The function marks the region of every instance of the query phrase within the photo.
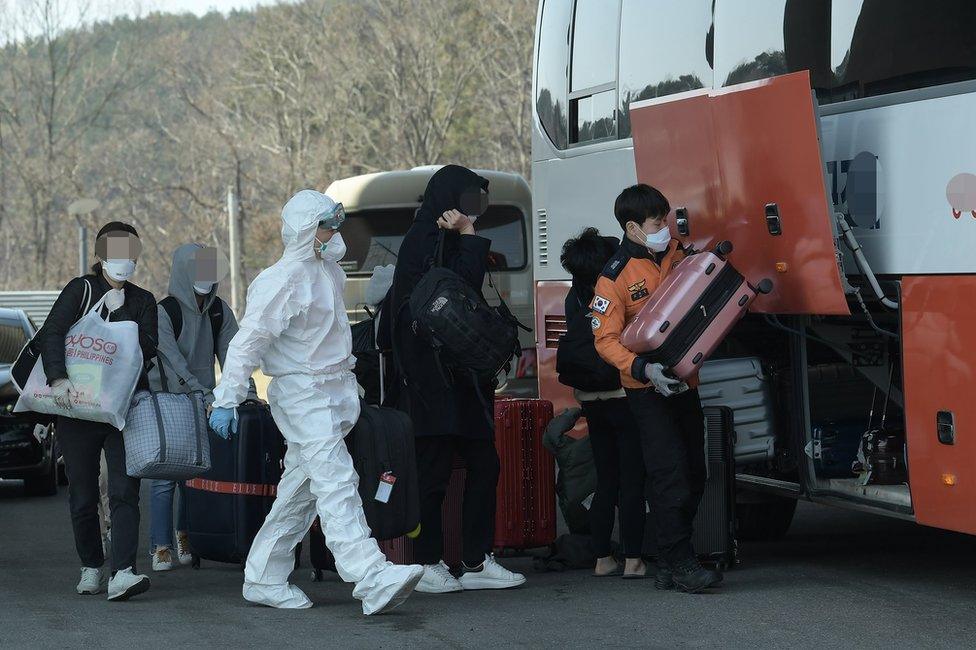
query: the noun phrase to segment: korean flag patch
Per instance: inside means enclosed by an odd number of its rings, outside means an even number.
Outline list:
[[[611,301],[608,299],[598,295],[595,295],[591,306],[593,311],[602,315],[605,315],[611,306]]]

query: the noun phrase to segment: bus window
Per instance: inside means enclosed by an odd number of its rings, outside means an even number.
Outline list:
[[[558,149],[565,149],[568,144],[567,82],[569,61],[569,38],[573,9],[573,0],[545,0],[540,24],[539,45],[537,57],[537,87],[536,108],[541,124],[552,142]]]
[[[820,101],[840,101],[966,80],[976,79],[976,45],[972,36],[976,31],[976,4],[971,0],[944,0],[927,3],[904,0],[834,0],[831,15],[831,67],[834,77],[831,92]]]
[[[711,21],[711,0],[623,0],[621,12],[619,77],[620,107],[619,138],[630,137],[629,105],[633,102],[711,86],[712,70],[706,56],[706,41]]]
[[[752,0],[745,2],[738,0],[716,0],[714,11],[714,77],[716,85],[727,86],[809,69],[813,87],[819,89],[828,88],[831,82],[829,44],[830,10],[829,0]]]
[[[363,210],[349,213],[342,229],[343,238],[347,246],[347,254],[339,264],[350,275],[370,275],[374,267],[396,263],[397,255],[405,233],[414,220],[415,208],[387,209]],[[519,209],[511,206],[491,206],[476,222],[476,233],[491,239],[490,257],[491,269],[501,271],[518,270],[526,267],[527,259],[524,216]]]
[[[571,144],[597,141],[616,137],[616,87],[617,73],[616,64],[619,21],[619,0],[577,0],[573,25],[571,65],[569,139]]]

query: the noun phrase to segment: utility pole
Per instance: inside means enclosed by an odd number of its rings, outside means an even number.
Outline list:
[[[241,257],[242,237],[239,206],[233,185],[227,187],[228,230],[229,240],[229,253],[231,288],[231,307],[239,320],[242,316],[244,308],[243,287],[243,267]]]
[[[68,207],[68,214],[74,216],[78,227],[79,247],[79,275],[85,275],[88,271],[89,258],[88,237],[88,228],[83,218],[99,208],[100,204],[97,200],[89,198],[81,198],[71,203]]]

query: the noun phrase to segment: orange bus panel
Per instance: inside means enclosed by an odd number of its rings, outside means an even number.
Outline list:
[[[913,505],[917,521],[922,524],[976,535],[976,429],[976,400],[972,394],[976,376],[976,303],[971,298],[976,292],[976,276],[905,276],[902,286],[902,335],[905,413],[909,475]],[[938,439],[937,419],[940,412],[950,413],[955,427],[955,444],[945,444]]]
[[[687,240],[700,250],[728,238],[736,248],[729,258],[753,285],[767,277],[775,283],[773,293],[757,298],[750,311],[762,313],[848,315],[850,311],[843,291],[835,250],[831,208],[828,202],[816,120],[806,71],[707,92],[696,91],[643,102],[631,109],[637,178],[662,190],[673,206],[687,208],[690,230]],[[780,234],[772,235],[767,220],[767,205],[773,204],[779,217]]]

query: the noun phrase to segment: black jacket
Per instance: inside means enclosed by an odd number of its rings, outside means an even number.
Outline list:
[[[391,304],[390,315],[393,322],[392,342],[398,373],[401,377],[399,405],[410,413],[416,436],[454,435],[479,439],[493,439],[493,387],[489,385],[478,386],[466,375],[459,373],[447,381],[439,368],[432,348],[411,330],[410,293],[431,264],[440,232],[435,220],[446,210],[457,209],[461,192],[473,185],[487,189],[488,181],[468,170],[457,166],[447,166],[438,171],[431,179],[426,192],[424,202],[400,246],[390,299]],[[445,235],[444,266],[454,271],[480,292],[487,272],[490,240],[476,235],[460,235],[450,232]]]
[[[92,288],[90,305],[94,305],[111,287],[101,274],[89,274],[71,280],[60,293],[35,340],[48,382],[68,377],[65,362],[65,338],[68,331],[79,318],[87,280]],[[146,372],[155,362],[158,335],[156,302],[152,293],[128,281],[124,285],[125,302],[120,308],[110,314],[109,321],[133,321],[138,324],[140,345],[144,361],[143,370],[136,389],[149,389]]]

